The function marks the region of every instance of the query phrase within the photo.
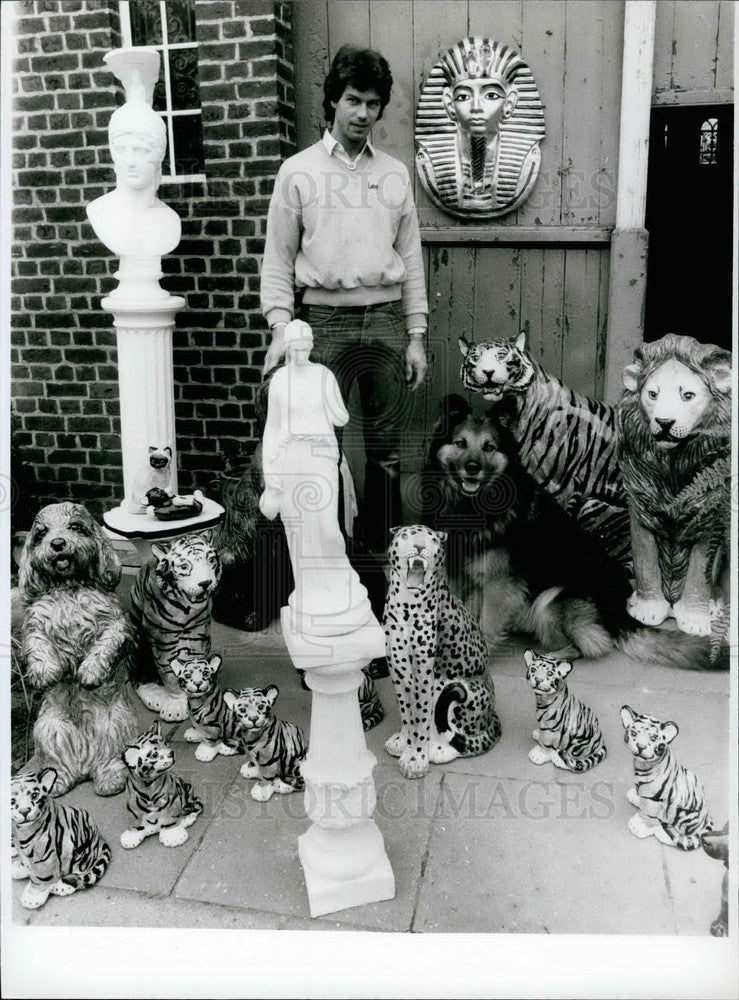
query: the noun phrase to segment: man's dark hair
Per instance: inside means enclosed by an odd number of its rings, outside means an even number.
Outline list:
[[[335,112],[331,102],[338,102],[348,85],[360,91],[375,90],[380,98],[380,112],[377,119],[382,118],[382,112],[389,101],[393,81],[388,62],[381,54],[373,50],[344,45],[337,51],[324,84],[324,96],[323,107],[325,119],[329,124],[333,124]]]

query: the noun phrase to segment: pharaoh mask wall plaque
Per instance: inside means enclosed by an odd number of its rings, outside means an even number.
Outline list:
[[[520,206],[530,195],[537,178],[541,157],[539,145],[545,133],[542,103],[530,69],[518,54],[506,45],[485,37],[474,36],[462,40],[450,48],[433,67],[422,90],[416,116],[415,135],[417,145],[416,166],[422,184],[433,203],[445,212],[463,219],[486,220],[505,215]]]

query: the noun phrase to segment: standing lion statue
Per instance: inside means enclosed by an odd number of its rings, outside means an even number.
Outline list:
[[[695,635],[711,635],[712,619],[723,616],[727,607],[724,590],[727,583],[729,551],[731,392],[732,369],[730,352],[713,345],[700,343],[692,337],[669,334],[655,342],[644,344],[635,351],[635,361],[624,369],[625,390],[618,406],[618,455],[629,505],[635,587],[628,604],[629,614],[643,624],[658,625],[672,614],[680,630]]]

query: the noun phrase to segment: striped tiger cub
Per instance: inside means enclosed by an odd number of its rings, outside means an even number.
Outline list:
[[[186,695],[190,719],[193,725],[185,731],[184,738],[187,742],[198,743],[195,753],[196,760],[209,763],[218,755],[231,756],[243,751],[241,740],[237,734],[236,718],[224,701],[224,693],[216,677],[223,660],[218,654],[209,659],[199,656],[176,658],[170,662],[169,667]]]
[[[517,444],[519,460],[524,469],[542,487],[589,533],[597,538],[608,553],[628,567],[630,561],[630,536],[626,495],[616,453],[616,408],[570,389],[535,361],[526,348],[525,330],[515,340],[493,339],[475,345],[460,337],[459,346],[463,358],[460,376],[466,391],[481,394],[507,426]]]
[[[122,833],[120,840],[122,847],[129,849],[139,846],[145,838],[157,834],[161,843],[167,847],[175,847],[185,843],[188,838],[187,828],[195,822],[202,812],[204,806],[194,794],[191,784],[173,773],[174,753],[169,743],[175,725],[165,737],[161,730],[161,723],[158,718],[153,727],[138,737],[123,753],[123,759],[128,769],[127,784],[127,809],[136,822]]]
[[[37,909],[45,903],[50,895],[66,896],[95,884],[107,870],[111,855],[110,848],[100,834],[87,811],[81,808],[62,804],[52,799],[51,792],[57,777],[55,769],[47,768],[38,773],[16,775],[11,782],[11,813],[13,856],[10,876],[14,879],[30,879],[21,896],[21,904],[28,909]]]
[[[621,708],[621,718],[625,731],[625,742],[633,756],[635,785],[626,792],[627,800],[639,810],[631,818],[628,825],[631,833],[639,839],[654,836],[660,843],[686,850],[694,850],[702,845],[702,834],[713,829],[713,822],[707,809],[702,783],[696,775],[674,759],[669,745],[678,734],[678,726],[672,722],[662,722],[649,715],[639,714],[626,705]]]
[[[246,688],[236,693],[229,690],[224,692],[224,700],[236,717],[238,729],[249,759],[240,769],[241,775],[248,779],[257,778],[257,783],[252,787],[251,797],[258,801],[267,801],[274,793],[287,794],[303,789],[304,781],[300,769],[307,752],[307,741],[302,730],[297,725],[277,719],[272,712],[279,691],[276,685],[269,685],[264,689]]]
[[[531,734],[538,745],[530,750],[529,759],[536,765],[550,761],[562,769],[577,772],[588,770],[606,758],[606,748],[598,719],[593,712],[569,691],[565,679],[573,669],[570,660],[559,660],[547,655],[540,655],[528,648],[524,653],[527,670],[527,680],[535,692],[536,710],[539,727]]]

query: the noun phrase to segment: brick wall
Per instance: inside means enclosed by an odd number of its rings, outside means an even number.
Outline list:
[[[96,515],[121,501],[122,481],[116,350],[111,318],[98,304],[115,286],[116,259],[98,242],[86,218],[85,205],[114,186],[107,143],[107,120],[124,95],[102,61],[103,54],[120,44],[118,2],[111,0],[24,0],[18,4],[14,35],[13,219],[11,375],[13,455],[33,470],[35,507],[64,498],[84,502]],[[294,150],[290,5],[269,0],[197,1],[196,12],[206,180],[203,184],[162,184],[159,194],[182,218],[182,240],[175,253],[163,259],[163,286],[187,299],[174,332],[175,407],[181,490],[207,486],[221,468],[225,456],[255,440],[253,393],[258,382],[268,332],[258,309],[259,268],[269,195],[279,163]]]

